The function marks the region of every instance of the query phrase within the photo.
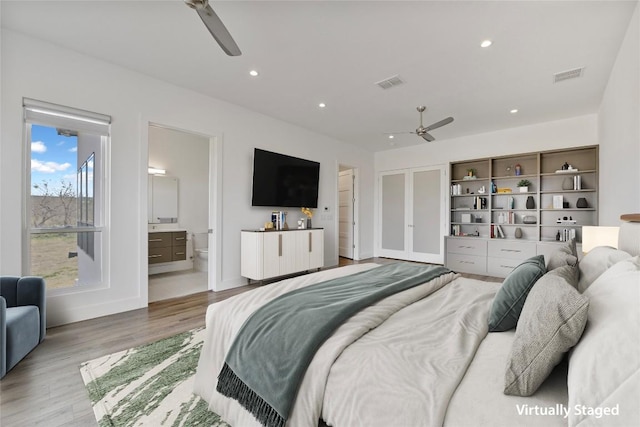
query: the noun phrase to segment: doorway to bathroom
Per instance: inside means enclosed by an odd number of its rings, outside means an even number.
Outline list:
[[[215,264],[209,259],[210,247],[216,248],[212,238],[211,192],[216,189],[210,185],[214,162],[212,158],[214,141],[211,137],[156,124],[149,124],[148,133],[148,301],[153,302],[206,291],[211,288],[210,283],[214,276]]]

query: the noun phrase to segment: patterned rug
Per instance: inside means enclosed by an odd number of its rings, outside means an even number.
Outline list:
[[[207,405],[201,398],[192,393],[194,375],[204,338],[204,328],[199,328],[146,345],[115,353],[83,363],[80,368],[81,374],[91,400],[95,416],[100,427],[125,426],[208,426],[225,427],[229,426],[218,415],[208,410]]]

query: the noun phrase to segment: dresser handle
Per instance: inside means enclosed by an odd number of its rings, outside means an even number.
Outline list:
[[[500,249],[500,251],[505,252],[514,252],[518,253],[523,251],[520,250],[510,249]]]
[[[160,242],[164,240],[160,238],[161,239],[150,239],[147,241],[152,242]]]
[[[281,258],[282,254],[282,234],[279,234],[278,237],[278,254]]]
[[[309,232],[309,243],[308,252],[312,252],[312,232]]]
[[[182,252],[176,252],[175,255],[183,255],[186,253]]]
[[[185,240],[185,237],[176,237],[175,240]]]
[[[162,257],[162,255],[158,255],[160,254],[156,255],[149,255],[149,258],[155,258]]]
[[[504,265],[500,265],[500,267],[504,268],[508,268],[512,269],[516,268],[514,266]]]

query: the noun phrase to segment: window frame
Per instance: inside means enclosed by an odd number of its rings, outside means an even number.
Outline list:
[[[111,129],[111,117],[74,108],[23,98],[23,156],[24,160],[23,177],[23,232],[22,271],[25,275],[31,273],[31,235],[44,234],[60,234],[77,233],[78,249],[81,249],[80,240],[93,243],[95,234],[100,232],[100,274],[98,283],[87,284],[73,283],[61,288],[47,289],[47,293],[54,295],[82,292],[93,289],[107,288],[109,281],[109,236],[107,224],[109,224],[109,192]],[[91,191],[93,213],[92,218],[93,225],[80,225],[80,208],[78,207],[75,226],[41,227],[34,227],[31,220],[32,204],[31,189],[32,185],[31,178],[32,173],[31,164],[32,155],[31,150],[31,129],[33,125],[70,128],[85,133],[88,128],[78,129],[69,125],[69,120],[76,120],[81,124],[83,119],[89,122],[100,122],[105,126],[106,132],[88,132],[100,136],[99,152],[94,151],[78,167],[77,173],[91,157],[94,162],[91,172],[93,176]],[[29,108],[35,108],[41,113],[45,111],[52,112],[50,120],[29,117]],[[96,212],[95,194],[100,194],[100,210]],[[76,187],[76,197],[79,203],[80,189]],[[57,123],[56,114],[63,118]],[[86,254],[93,259],[94,252]],[[97,158],[100,163],[98,167],[95,163]],[[101,171],[100,175],[96,175],[96,170]]]

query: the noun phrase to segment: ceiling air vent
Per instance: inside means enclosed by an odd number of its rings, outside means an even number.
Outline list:
[[[584,67],[579,67],[581,68],[577,68],[557,73],[554,74],[554,83],[557,83],[566,80],[580,77],[583,75]]]
[[[389,89],[391,88],[405,83],[398,74],[388,78],[381,81],[374,83],[383,89]]]

